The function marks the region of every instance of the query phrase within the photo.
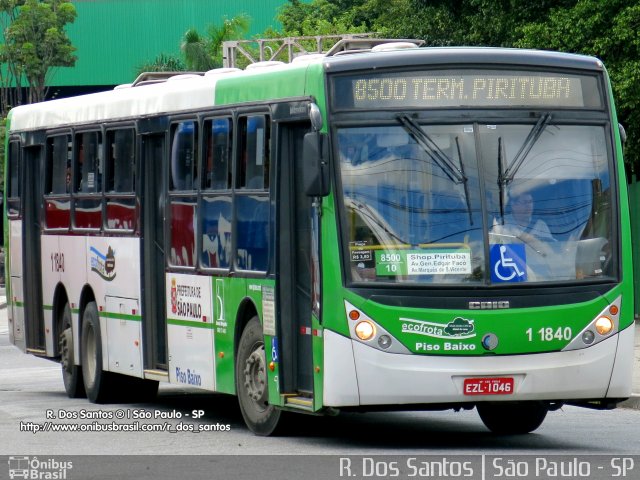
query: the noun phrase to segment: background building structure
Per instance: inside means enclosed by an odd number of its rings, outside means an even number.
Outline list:
[[[195,28],[204,35],[210,24],[220,25],[225,18],[229,19],[244,14],[250,18],[248,37],[259,34],[269,28],[282,29],[276,18],[279,8],[288,2],[284,0],[237,0],[230,2],[206,0],[73,0],[77,13],[77,18],[66,30],[76,50],[77,61],[75,67],[58,67],[50,79],[48,98],[52,98],[107,89],[119,84],[133,82],[141,65],[152,61],[160,54],[180,56],[180,43],[183,35],[189,28]]]

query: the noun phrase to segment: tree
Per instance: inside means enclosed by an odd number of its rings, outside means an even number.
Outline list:
[[[290,4],[282,6],[277,19],[282,23],[285,36],[307,36],[370,32],[371,20],[375,19],[376,15],[370,12],[362,16],[363,5],[370,3],[366,0],[338,0],[334,1],[322,0],[315,0],[309,3],[304,3],[297,0],[290,0]]]
[[[18,7],[24,3],[24,0],[0,0],[0,64],[0,108],[2,117],[5,117],[9,109],[13,106],[22,103],[21,89],[19,87],[21,83],[21,77],[17,70],[17,66],[12,62],[9,63],[6,50],[7,38],[6,34],[10,25],[15,21],[19,11]]]
[[[26,80],[28,91],[27,101],[30,103],[44,100],[46,92],[46,85],[55,67],[75,65],[76,57],[72,54],[75,50],[65,32],[64,27],[75,20],[76,10],[70,0],[26,0],[22,1],[4,1],[0,4],[5,12],[10,11],[15,16],[5,32],[5,43],[2,52],[2,62],[10,65],[9,70],[14,72],[16,87],[20,87],[22,79]]]
[[[387,38],[416,38],[425,40],[428,46],[446,46],[453,45],[514,47],[548,49],[592,55],[602,59],[607,67],[613,86],[619,120],[627,128],[628,138],[625,149],[625,162],[640,180],[640,36],[638,32],[640,24],[640,0],[542,0],[535,2],[528,0],[340,0],[336,1],[318,0],[303,3],[299,0],[290,0],[281,10],[279,18],[284,28],[284,35],[318,35],[332,33],[376,32]]]
[[[640,2],[624,0],[580,0],[570,7],[554,9],[546,21],[527,24],[522,27],[516,46],[531,48],[543,48],[592,55],[599,58],[605,63],[612,81],[619,120],[627,129],[628,139],[625,148],[625,161],[636,178],[640,178],[640,38],[637,33],[640,23]]]
[[[208,27],[206,37],[202,37],[195,28],[189,29],[184,35],[181,45],[181,50],[184,56],[187,69],[194,71],[206,71],[215,68],[222,67],[223,63],[222,54],[222,45],[224,41],[237,39],[245,35],[249,27],[249,18],[245,15],[240,15],[230,19],[224,18],[222,24],[218,26],[213,24]]]

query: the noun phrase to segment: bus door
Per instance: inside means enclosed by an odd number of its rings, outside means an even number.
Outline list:
[[[42,195],[42,154],[44,149],[34,136],[27,136],[33,138],[28,138],[22,155],[22,166],[23,218],[22,244],[23,258],[23,286],[25,322],[26,347],[28,352],[41,355],[46,354],[45,328],[44,323],[42,294],[41,253],[41,243],[40,239],[41,229],[40,211]],[[52,350],[53,345],[49,345]]]
[[[166,164],[166,125],[163,119],[152,119],[139,125],[141,136],[141,171],[142,189],[141,202],[142,220],[141,224],[142,234],[142,290],[144,351],[145,370],[166,372],[168,368],[167,351],[167,334],[165,304],[165,248],[164,225],[165,195],[164,183]]]
[[[302,397],[312,398],[313,389],[312,312],[312,199],[305,194],[301,177],[303,137],[311,128],[309,122],[279,123],[279,159],[277,199],[279,224],[276,229],[278,250],[277,261],[278,282],[277,291],[277,309],[279,313],[280,357],[281,392],[297,393]]]
[[[22,159],[21,144],[17,139],[11,139],[8,144],[7,181],[5,186],[6,196],[6,212],[8,219],[8,241],[5,252],[5,267],[8,271],[9,282],[7,286],[7,296],[10,301],[8,313],[9,321],[9,334],[10,342],[25,352],[26,342],[24,334],[23,281],[23,221],[22,194],[23,188],[21,170],[23,170],[21,159]]]

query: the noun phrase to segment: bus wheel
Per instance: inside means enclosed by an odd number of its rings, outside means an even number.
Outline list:
[[[529,433],[537,429],[543,423],[548,411],[548,405],[543,402],[532,401],[530,402],[508,403],[481,403],[477,404],[477,409],[481,419],[488,429],[497,434],[522,434]]]
[[[109,388],[109,373],[103,370],[101,336],[98,312],[95,302],[91,302],[86,305],[83,318],[81,349],[82,368],[84,385],[88,399],[93,403],[103,403],[106,399]]]
[[[278,425],[281,415],[281,411],[268,403],[267,379],[264,340],[261,326],[257,317],[253,317],[246,326],[240,339],[236,361],[236,385],[239,404],[245,422],[251,431],[258,435],[266,436],[272,434]]]
[[[61,361],[62,374],[65,390],[69,398],[81,398],[86,396],[82,376],[82,371],[81,367],[74,364],[74,349],[71,310],[68,303],[65,303],[60,324],[61,325],[59,337],[59,349],[61,356],[60,363]]]

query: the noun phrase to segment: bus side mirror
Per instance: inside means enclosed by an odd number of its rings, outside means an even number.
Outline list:
[[[622,124],[619,123],[618,126],[621,140],[622,144],[625,144],[627,140],[627,136],[626,131]]]
[[[323,197],[329,195],[329,174],[327,148],[327,136],[317,131],[305,133],[303,147],[302,177],[304,189],[307,196],[314,197]]]

